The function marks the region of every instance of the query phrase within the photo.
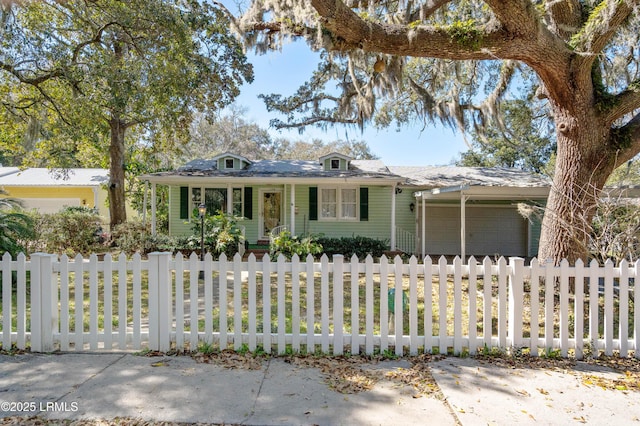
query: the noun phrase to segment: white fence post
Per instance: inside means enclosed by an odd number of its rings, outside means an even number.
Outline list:
[[[516,349],[522,347],[523,329],[522,319],[523,317],[523,292],[524,284],[523,279],[524,259],[519,257],[511,257],[509,260],[510,267],[509,280],[509,328],[508,333],[511,341],[511,345]]]
[[[3,316],[2,322],[3,326],[2,348],[6,351],[11,351],[12,317],[12,285],[11,254],[7,252],[3,255],[2,262],[2,290]]]
[[[343,280],[344,260],[344,255],[333,255],[333,322],[334,324],[333,355],[342,355],[344,350],[343,333],[343,329],[344,325],[343,321],[344,303],[344,284]]]
[[[165,352],[170,349],[170,337],[172,322],[171,274],[169,266],[171,258],[171,253],[165,253],[155,252],[149,254],[149,349]]]
[[[31,256],[32,267],[31,272],[31,310],[32,314],[31,323],[31,350],[34,352],[49,352],[53,351],[53,337],[54,331],[57,321],[57,291],[54,291],[55,282],[53,279],[53,263],[54,255],[40,253],[36,253]]]

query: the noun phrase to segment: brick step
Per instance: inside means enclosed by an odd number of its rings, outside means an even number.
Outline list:
[[[250,248],[245,251],[243,258],[244,260],[248,259],[249,255],[252,253],[255,255],[256,259],[260,260],[263,258],[265,254],[268,255],[269,253],[269,249],[264,249]]]

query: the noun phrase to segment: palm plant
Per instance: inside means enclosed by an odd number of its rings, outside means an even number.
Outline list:
[[[22,207],[20,201],[12,198],[0,198],[0,253],[9,252],[12,256],[16,256],[19,252],[24,251],[24,247],[21,242],[34,237],[33,221],[31,217],[19,211]],[[7,195],[6,190],[0,189],[0,195]]]

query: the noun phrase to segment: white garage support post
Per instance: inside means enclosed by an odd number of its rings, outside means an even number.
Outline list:
[[[156,185],[154,182],[151,187],[151,232],[153,236],[156,236]]]
[[[290,232],[292,236],[295,236],[295,184],[291,184],[290,187]]]

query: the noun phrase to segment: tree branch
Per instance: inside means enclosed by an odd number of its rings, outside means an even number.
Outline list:
[[[636,0],[623,1],[615,0],[605,0],[594,10],[581,30],[576,36],[572,38],[571,43],[575,50],[580,53],[591,56],[595,61],[595,56],[600,53],[615,34],[617,30],[631,14],[636,6],[640,5],[640,1]]]
[[[298,128],[301,133],[305,127],[310,125],[314,125],[318,123],[349,124],[360,124],[360,121],[357,119],[345,119],[327,116],[318,116],[305,119],[301,121],[293,123],[285,123],[278,119],[274,119],[270,121],[270,125],[279,130],[284,129],[294,128]]]
[[[109,22],[98,29],[98,30],[93,38],[85,41],[77,45],[73,50],[72,59],[73,63],[76,63],[78,55],[79,55],[81,50],[85,47],[92,44],[101,43],[102,39],[102,35],[105,30],[109,27],[118,23],[116,22]]]
[[[626,90],[617,95],[613,101],[614,106],[605,117],[605,123],[610,124],[616,120],[640,108],[640,80],[630,84]]]
[[[320,15],[320,21],[324,28],[333,34],[333,45],[329,49],[343,51],[359,49],[367,51],[403,56],[426,57],[466,60],[470,59],[481,60],[502,58],[525,59],[530,41],[526,44],[517,42],[515,36],[506,32],[501,28],[486,30],[479,28],[471,28],[456,32],[456,28],[427,26],[419,25],[415,27],[405,25],[383,24],[364,20],[339,0],[312,0],[312,5]]]
[[[582,23],[581,18],[582,7],[578,0],[569,0],[563,1],[551,0],[545,2],[545,8],[550,20],[550,26],[555,32],[559,36],[568,41],[568,39],[580,29]]]
[[[535,8],[535,5],[529,0],[515,0],[510,1],[498,0],[486,0],[485,2],[493,12],[500,24],[509,34],[522,36],[531,39],[531,36],[538,33],[539,19],[539,15]]]
[[[452,2],[452,0],[428,0],[421,5],[416,12],[412,13],[409,18],[409,22],[413,22],[419,20],[424,20],[432,15],[443,6],[447,4]]]
[[[620,151],[616,159],[616,167],[617,167],[632,159],[640,150],[640,113],[635,116],[624,126],[622,128],[620,133],[627,135],[629,139],[629,146]]]
[[[22,83],[37,86],[42,83],[51,79],[63,76],[62,70],[57,69],[40,75],[36,77],[28,77],[24,75],[24,73],[19,70],[13,65],[4,62],[0,62],[0,70],[3,70],[9,73],[19,80]]]
[[[283,22],[247,22],[243,24],[243,31],[266,31],[270,33],[281,33],[279,32],[290,34],[294,36],[304,36],[315,32],[315,29],[298,24],[292,26],[288,26]]]

